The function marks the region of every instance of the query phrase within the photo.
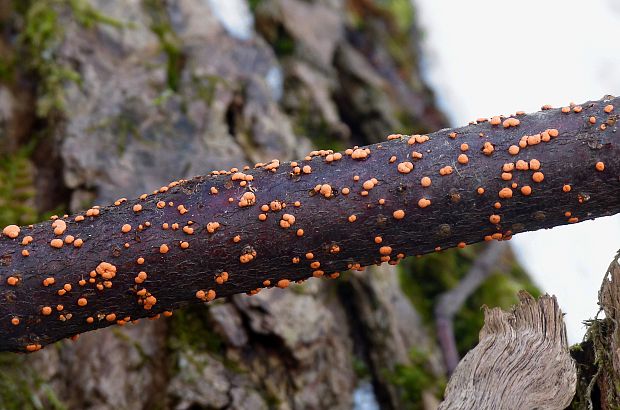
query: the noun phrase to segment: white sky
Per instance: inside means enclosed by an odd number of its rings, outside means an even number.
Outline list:
[[[620,57],[617,41],[620,36],[620,0],[522,0],[518,2],[493,0],[412,0],[417,8],[419,25],[423,28],[426,75],[453,125],[462,125],[476,118],[523,110],[527,112],[536,111],[544,104],[565,105],[572,101],[579,103],[609,94],[620,95]],[[592,317],[597,313],[597,295],[604,273],[620,245],[620,215],[574,225],[517,235],[511,242],[520,261],[544,291],[557,296],[566,318],[570,343],[581,341],[585,329],[581,322]]]

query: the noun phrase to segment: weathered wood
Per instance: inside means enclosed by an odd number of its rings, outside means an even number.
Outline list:
[[[620,250],[609,266],[602,285],[599,295],[599,302],[605,314],[606,318],[610,319],[616,324],[611,340],[611,344],[609,349],[612,365],[616,380],[620,380],[620,326],[617,325],[620,321]]]
[[[512,312],[505,312],[498,308],[485,309],[485,323],[480,333],[480,343],[465,356],[456,369],[449,382],[440,409],[564,409],[574,397],[577,378],[575,365],[569,353],[563,316],[554,297],[545,295],[536,300],[525,292],[520,292],[520,302]]]
[[[339,271],[387,261],[394,264],[403,257],[485,240],[510,238],[514,234],[613,214],[620,211],[620,142],[616,122],[620,99],[609,97],[567,110],[554,109],[442,130],[428,136],[393,136],[389,141],[337,155],[319,151],[296,163],[270,162],[239,173],[234,170],[174,183],[136,200],[117,201],[117,205],[93,210],[79,216],[61,218],[65,223],[46,222],[30,227],[10,227],[0,242],[0,350],[31,351],[62,338],[98,328],[170,311],[186,304],[274,286],[286,287],[289,283],[311,277],[337,276]]]
[[[610,328],[608,332],[607,346],[601,346],[602,351],[597,352],[599,355],[604,354],[606,359],[600,361],[606,363],[604,374],[601,375],[601,380],[599,384],[601,387],[601,403],[604,409],[608,409],[617,408],[620,404],[620,327],[618,324],[620,320],[620,251],[616,256],[609,266],[599,294],[599,303],[605,313],[605,317],[610,321]]]

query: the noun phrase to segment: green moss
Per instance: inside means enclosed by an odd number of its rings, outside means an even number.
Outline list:
[[[112,327],[111,330],[112,334],[118,339],[126,343],[135,349],[138,354],[140,358],[140,362],[134,368],[140,369],[152,361],[152,358],[148,355],[139,341],[135,339],[130,336],[119,327]]]
[[[97,11],[84,0],[13,0],[14,8],[21,17],[21,23],[17,44],[19,59],[25,64],[24,68],[33,74],[37,81],[37,103],[36,112],[39,117],[46,117],[52,113],[64,111],[65,103],[64,87],[67,82],[72,82],[80,84],[81,76],[67,63],[61,62],[57,55],[58,49],[64,38],[64,25],[60,18],[63,13],[68,14],[79,24],[89,29],[99,23],[120,27],[122,23],[103,15]]]
[[[438,397],[443,390],[445,385],[445,380],[434,375],[428,364],[428,353],[418,349],[414,348],[409,352],[410,365],[397,365],[392,372],[385,372],[386,380],[395,386],[399,387],[403,408],[407,409],[416,410],[424,408],[422,397],[424,391],[431,391]]]
[[[79,75],[69,67],[57,62],[55,56],[56,50],[63,38],[63,31],[62,26],[59,22],[58,2],[45,0],[39,1],[32,0],[23,2],[17,1],[20,6],[16,8],[22,12],[24,22],[19,37],[19,43],[26,57],[28,68],[34,73],[38,80],[37,116],[46,117],[52,109],[63,110],[65,104],[64,99],[63,86],[64,80],[79,80]]]
[[[173,353],[170,357],[176,357],[176,352],[185,351],[190,351],[186,356],[197,368],[201,368],[205,364],[197,360],[193,361],[195,356],[191,352],[203,353],[209,353],[219,361],[230,371],[238,374],[247,373],[247,369],[240,363],[226,357],[224,353],[225,342],[219,334],[213,330],[214,322],[211,317],[210,309],[206,306],[192,305],[182,309],[176,310],[169,322],[169,329],[167,341],[168,349]]]
[[[267,408],[272,409],[278,408],[282,405],[282,400],[277,396],[275,392],[266,391],[266,392],[262,394],[262,398],[263,398],[267,406]]]
[[[92,28],[99,24],[105,25],[121,29],[130,26],[130,24],[117,20],[100,12],[93,7],[85,0],[63,0],[68,3],[73,14],[73,18],[82,26],[88,28]]]
[[[29,157],[32,151],[33,144],[20,148],[14,155],[5,155],[0,157],[0,226],[5,226],[9,224],[13,224],[24,225],[36,222],[39,215],[33,205],[33,200],[35,195],[34,182],[34,168],[30,162]]]
[[[414,9],[411,0],[378,0],[378,6],[384,9],[391,16],[398,31],[402,32],[406,32],[410,30],[414,21]]]
[[[333,137],[331,133],[327,128],[326,124],[324,129],[323,127],[319,130],[310,134],[296,134],[299,135],[307,135],[311,140],[316,147],[320,147],[322,149],[328,149],[332,150],[336,152],[340,151],[344,151],[346,147],[344,142]]]
[[[177,310],[170,320],[168,346],[173,350],[186,348],[190,348],[196,351],[205,351],[217,354],[221,354],[224,343],[220,335],[212,331],[213,323],[210,317],[210,311],[207,307],[194,305],[183,309]]]
[[[215,98],[217,87],[221,85],[230,89],[234,87],[225,78],[215,75],[198,75],[194,74],[191,79],[193,92],[194,91],[199,99],[205,102],[208,107],[211,106]]]
[[[258,13],[259,17],[257,23],[257,29],[266,41],[270,44],[276,55],[280,58],[292,55],[295,53],[296,48],[295,41],[287,31],[283,25],[270,20],[269,22],[265,24],[261,23],[260,14],[260,10]],[[261,2],[257,1],[254,5],[250,5],[254,13]]]
[[[352,359],[352,364],[354,372],[358,379],[365,379],[370,377],[370,370],[369,370],[366,362],[362,359],[355,355]]]
[[[14,58],[6,58],[0,61],[0,82],[10,82],[13,80],[15,73]]]
[[[321,112],[315,107],[314,102],[303,96],[298,95],[295,99],[295,106],[287,108],[287,114],[293,119],[293,131],[295,135],[305,136],[310,139],[315,147],[322,149],[330,149],[334,151],[342,151],[346,148],[344,141],[335,137],[334,133],[323,117]],[[285,88],[294,89],[301,85],[288,79]]]
[[[293,38],[288,34],[282,26],[278,26],[277,31],[277,35],[273,43],[273,48],[277,56],[281,58],[287,56],[292,55],[295,51],[295,42]]]
[[[437,253],[429,254],[419,258],[409,258],[400,265],[399,276],[401,287],[421,315],[425,323],[432,328],[434,319],[434,307],[437,299],[441,294],[458,285],[459,281],[466,275],[475,259],[484,245],[478,244],[462,249],[452,249]],[[457,314],[454,321],[454,326],[459,351],[462,356],[477,344],[479,331],[484,321],[484,314],[480,309],[482,305],[497,306],[507,309],[518,302],[517,294],[519,290],[524,289],[537,298],[541,293],[511,256],[509,263],[510,270],[502,275],[499,271],[484,282],[467,300],[462,308]]]
[[[588,327],[584,340],[581,344],[571,347],[571,355],[576,363],[579,377],[577,383],[576,394],[568,409],[602,408],[604,403],[605,408],[620,409],[620,381],[614,368],[612,343],[617,324],[608,318],[591,320],[585,323]]]
[[[252,13],[254,13],[256,9],[259,5],[261,2],[261,0],[248,0],[248,4]]]
[[[409,113],[403,110],[396,113],[396,117],[399,123],[398,127],[391,132],[398,133],[406,135],[425,134],[431,132],[426,126],[420,123],[417,118],[413,116]]]
[[[422,316],[426,323],[431,324],[433,319],[433,310],[436,298],[445,291],[457,285],[460,278],[464,276],[471,264],[476,253],[473,246],[463,250],[451,249],[438,253],[432,253],[419,258],[409,258],[400,265],[399,276],[402,289]]]
[[[166,56],[167,61],[166,66],[167,86],[175,92],[178,92],[181,78],[182,70],[185,63],[185,57],[181,48],[181,43],[171,25],[164,0],[143,0],[143,5],[145,9],[149,14],[151,20],[150,29],[157,36],[162,50]]]
[[[13,353],[0,353],[0,409],[7,410],[38,410],[42,409],[63,410],[67,408],[57,396],[49,384],[33,369],[27,365],[25,356],[17,355]]]

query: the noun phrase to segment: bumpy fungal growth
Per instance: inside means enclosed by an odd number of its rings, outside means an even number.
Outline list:
[[[399,163],[397,168],[400,173],[407,174],[411,172],[412,171],[414,167],[413,163],[409,162],[410,161],[407,161]]]
[[[16,225],[8,225],[10,226],[6,226],[3,230],[3,234],[9,238],[13,239],[18,237],[20,232],[20,228]]]
[[[320,194],[326,198],[330,198],[332,195],[333,191],[331,185],[327,184],[323,184],[321,185],[317,185],[317,187],[315,187],[315,191],[320,193]]]
[[[483,153],[488,156],[492,155],[495,149],[494,145],[490,142],[486,141],[483,145],[482,150]]]
[[[431,205],[431,201],[425,198],[421,198],[418,202],[418,206],[421,208],[425,208]]]
[[[309,278],[337,278],[340,272],[383,262],[394,264],[406,256],[422,254],[486,240],[508,240],[516,233],[586,220],[620,211],[620,135],[617,128],[617,98],[609,98],[563,109],[548,109],[536,114],[481,119],[465,127],[424,135],[394,135],[378,145],[351,148],[343,153],[315,150],[302,160],[286,163],[275,160],[174,182],[134,199],[121,198],[110,207],[93,207],[78,215],[61,217],[29,227],[6,226],[0,239],[0,335],[0,350],[33,352],[56,340],[115,324],[124,325],[143,317],[156,318],[190,303],[201,303],[239,293],[255,294],[267,287],[284,288]],[[589,117],[596,117],[596,127],[589,124]]]
[[[62,235],[66,230],[66,226],[67,228],[65,221],[61,219],[56,219],[52,224],[52,228],[54,228],[54,234],[57,235]]]
[[[519,125],[520,123],[520,121],[518,119],[514,118],[509,118],[505,120],[504,119],[503,126],[504,128],[515,127]]]
[[[467,164],[469,161],[469,159],[467,155],[465,154],[460,154],[457,159],[460,164]]]

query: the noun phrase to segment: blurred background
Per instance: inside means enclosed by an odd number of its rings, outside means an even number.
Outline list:
[[[289,160],[301,157],[314,147],[334,150],[381,141],[390,133],[425,133],[480,117],[596,99],[620,89],[620,55],[613,50],[620,31],[620,8],[614,0],[519,2],[415,0],[0,0],[0,224],[25,223],[146,192],[171,180],[275,158]],[[0,409],[435,409],[455,362],[476,344],[483,319],[482,305],[510,307],[519,289],[556,294],[565,313],[571,342],[579,342],[584,332],[581,322],[597,314],[596,295],[604,272],[620,244],[620,219],[615,217],[516,236],[513,241],[473,246],[405,260],[399,267],[378,267],[343,274],[338,281],[311,280],[286,291],[274,289],[249,297],[242,295],[175,312],[171,318],[106,329],[82,335],[77,342],[63,341],[31,355],[0,354]]]

